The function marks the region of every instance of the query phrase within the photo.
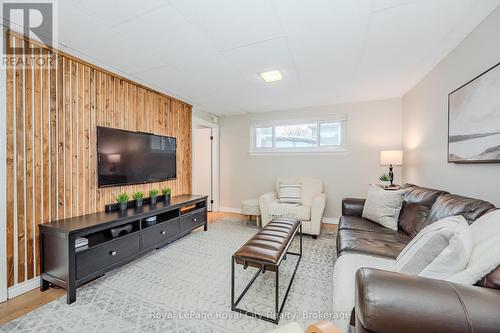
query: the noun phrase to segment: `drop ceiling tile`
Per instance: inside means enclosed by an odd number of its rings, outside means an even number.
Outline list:
[[[464,36],[470,31],[461,29],[468,27],[462,23],[463,16],[470,8],[472,0],[443,0],[441,1],[432,1],[412,2],[374,13],[371,20],[367,41],[362,60],[356,74],[359,86],[356,93],[363,95],[370,90],[370,96],[374,94],[382,96],[393,95],[400,96],[410,89],[418,80],[418,72],[428,72],[440,59],[444,50],[451,51],[458,41],[448,38],[450,32],[454,29],[462,30],[460,35]]]
[[[275,86],[284,85],[298,80],[292,56],[289,50],[287,42],[285,38],[278,38],[266,41],[226,51],[223,53],[227,60],[242,74],[245,79],[260,85],[266,85],[258,74],[265,71],[274,70],[280,70],[283,75],[283,80],[269,84],[267,86]]]
[[[185,0],[172,0],[171,3],[203,34],[213,43],[218,50],[227,50],[261,41],[283,36],[283,32],[271,1],[267,0],[213,0],[209,1]]]
[[[274,0],[278,14],[285,30],[294,61],[302,83],[308,90],[312,97],[319,99],[323,96],[328,96],[332,99],[350,94],[354,77],[353,69],[358,66],[366,38],[366,34],[371,10],[372,0],[344,1],[335,1],[325,0],[310,2],[306,7],[301,0]]]
[[[70,1],[59,3],[59,8],[60,14],[58,28],[58,42],[70,53],[78,53],[80,57],[92,62],[102,64],[103,67],[118,69],[125,72],[132,68],[139,68],[152,59],[152,55],[138,53],[131,42],[116,32],[99,24],[92,15],[81,11],[80,8]]]
[[[127,21],[134,18],[155,10],[160,7],[168,4],[168,0],[109,0],[71,0],[81,7],[92,13],[104,23],[107,27],[111,27]]]

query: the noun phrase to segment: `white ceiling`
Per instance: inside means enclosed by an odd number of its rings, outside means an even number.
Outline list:
[[[210,0],[59,0],[59,48],[186,101],[213,114],[231,114],[289,109],[303,107],[399,97],[406,93],[489,14],[500,4],[500,0]],[[257,73],[271,69],[279,69],[285,77],[281,82],[264,83]]]

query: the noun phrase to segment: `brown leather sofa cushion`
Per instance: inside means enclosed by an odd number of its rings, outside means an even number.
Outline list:
[[[372,232],[376,234],[387,234],[392,235],[397,234],[397,231],[384,227],[379,224],[372,221],[371,220],[356,216],[342,216],[339,221],[338,230],[346,230],[346,229]]]
[[[417,203],[429,206],[429,207],[433,205],[436,200],[439,196],[444,194],[448,194],[448,192],[440,190],[423,187],[418,186],[411,184],[403,184],[400,189],[405,191],[404,197],[404,201],[410,203]]]
[[[398,226],[413,238],[416,234],[428,224],[426,220],[430,212],[430,209],[438,197],[444,194],[448,194],[448,192],[418,186],[410,184],[404,184],[401,188],[404,192],[404,203],[400,214]]]
[[[409,236],[403,232],[394,230],[392,234],[386,233],[380,233],[369,231],[345,229],[341,229],[338,233],[337,238],[337,244],[338,254],[340,255],[347,252],[351,252],[389,258],[396,258],[403,249],[411,240]],[[391,229],[383,228],[389,230]]]
[[[481,200],[450,194],[445,194],[438,197],[436,201],[433,205],[430,212],[427,223],[429,224],[450,216],[462,215],[467,221],[470,224],[488,211],[492,210],[496,207],[488,202]]]
[[[419,231],[423,229],[426,225],[427,218],[430,212],[430,207],[424,204],[408,202],[404,202],[399,218],[399,227],[405,232],[412,238],[413,238],[417,235]]]

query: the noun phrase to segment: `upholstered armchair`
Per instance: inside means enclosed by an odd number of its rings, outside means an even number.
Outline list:
[[[323,182],[319,179],[303,177],[294,178],[288,177],[277,178],[275,186],[275,190],[264,194],[259,197],[259,202],[262,220],[262,227],[271,221],[273,217],[281,217],[294,218],[301,221],[303,233],[312,235],[314,239],[319,235],[321,227],[321,223],[327,199],[326,195],[323,191]],[[300,183],[302,187],[301,192],[301,202],[297,204],[280,203],[278,196],[280,184],[295,184]]]

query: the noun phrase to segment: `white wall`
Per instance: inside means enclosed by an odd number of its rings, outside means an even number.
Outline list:
[[[421,185],[443,189],[456,193],[484,199],[500,207],[500,196],[498,192],[498,186],[500,179],[500,164],[447,164],[447,98],[449,93],[499,62],[500,58],[500,44],[499,40],[500,24],[500,6],[487,18],[453,51],[440,62],[419,84],[403,97],[403,124],[405,159],[403,171],[405,181]]]
[[[390,100],[273,112],[220,117],[220,143],[221,155],[220,184],[221,188],[220,195],[220,207],[239,208],[242,200],[248,198],[256,198],[261,194],[273,189],[275,179],[279,176],[311,176],[323,179],[328,199],[325,217],[339,217],[341,213],[341,198],[346,197],[366,197],[367,185],[378,181],[378,176],[387,169],[379,164],[379,150],[401,148],[402,138],[401,126],[402,122],[401,107],[401,99]],[[339,154],[323,154],[256,156],[249,155],[250,126],[253,121],[260,121],[334,115],[347,114],[347,153]],[[401,180],[399,168],[395,168],[396,182]]]
[[[206,121],[211,122],[210,115],[209,113],[195,105],[193,105],[192,112],[192,117],[195,118]]]

